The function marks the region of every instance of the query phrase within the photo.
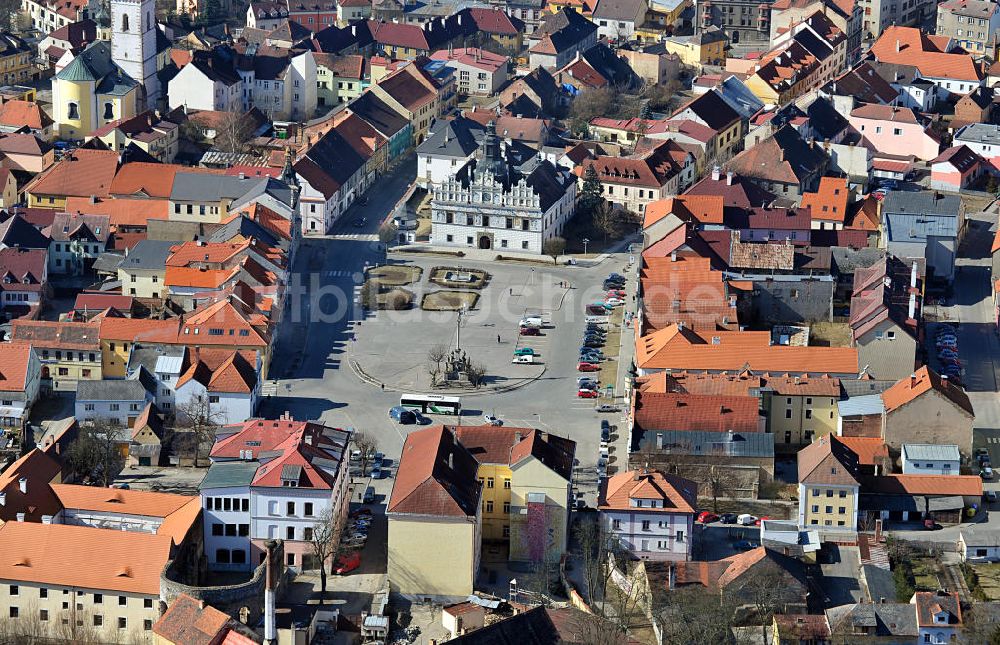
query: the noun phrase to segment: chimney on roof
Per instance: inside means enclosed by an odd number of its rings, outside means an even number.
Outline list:
[[[0,507],[2,507],[6,505],[6,493],[4,492],[0,492]]]
[[[677,255],[676,250],[672,250],[670,256],[671,262],[676,262],[677,258]]]
[[[733,183],[734,173],[731,171],[727,171],[726,176],[726,183],[731,186]]]
[[[19,512],[16,514],[16,518],[17,522],[23,523],[25,521],[26,515],[24,512]]]
[[[95,204],[97,203],[97,199],[96,195],[91,195],[89,199],[91,204]]]
[[[719,181],[720,179],[721,172],[721,168],[718,166],[714,166],[712,172],[712,180],[715,181]]]
[[[454,453],[453,451],[448,453],[448,459],[447,461],[449,469],[453,469],[454,467]]]
[[[42,515],[41,520],[42,524],[52,524],[53,515]]]
[[[28,481],[26,477],[22,477],[18,479],[19,489],[22,494],[27,494],[27,489]]]
[[[515,431],[514,436],[514,443],[515,445],[519,443],[522,439],[522,435],[521,435],[520,431]]]
[[[911,388],[915,388],[916,384],[917,378],[915,373],[911,373],[910,380]]]
[[[896,38],[895,49],[897,53],[901,51],[901,42],[898,38],[897,40]]]

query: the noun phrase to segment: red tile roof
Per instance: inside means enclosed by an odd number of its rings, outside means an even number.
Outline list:
[[[803,194],[800,206],[804,208],[809,208],[811,217],[814,220],[839,222],[843,223],[847,215],[849,200],[851,192],[848,187],[846,178],[822,177],[817,192]]]
[[[855,486],[859,484],[858,456],[836,436],[828,434],[821,437],[800,451],[797,456],[798,466],[798,478],[800,483],[813,485],[820,484]]]
[[[435,426],[409,433],[404,443],[396,478],[386,509],[386,513],[454,517],[468,517],[477,515],[482,486],[477,479],[478,464],[472,454],[459,443],[454,435],[443,426]]]
[[[169,198],[177,172],[189,173],[225,174],[223,170],[185,166],[174,164],[166,164],[138,162],[123,165],[112,181],[109,193],[114,195],[123,196],[142,195],[165,200]]]
[[[916,371],[913,376],[901,379],[889,389],[882,393],[882,397],[887,414],[932,390],[936,391],[956,406],[964,411],[970,416],[974,416],[974,411],[970,400],[964,389],[953,381],[943,377],[928,367],[924,366]]]
[[[119,156],[117,151],[82,149],[76,150],[36,177],[25,187],[25,191],[34,195],[55,196],[107,197],[118,166]]]
[[[842,436],[837,439],[857,455],[859,465],[874,466],[880,466],[885,464],[885,460],[889,457],[888,447],[880,437],[860,437]]]
[[[0,493],[5,494],[5,503],[0,506],[0,522],[15,522],[18,513],[25,513],[25,522],[41,522],[43,515],[55,515],[63,508],[49,484],[60,476],[62,466],[39,448],[35,448],[11,464],[0,476]],[[19,481],[23,478],[27,479],[26,492],[22,494]]]
[[[28,373],[29,363],[33,350],[30,344],[24,343],[6,343],[0,345],[0,392],[24,392],[29,377]]]
[[[979,476],[971,475],[913,475],[892,474],[866,478],[863,490],[867,493],[874,493],[892,495],[927,495],[981,497],[983,493],[983,482]]]
[[[216,645],[232,619],[226,614],[182,592],[169,606],[167,610],[152,627],[153,634],[167,642],[182,645]]]
[[[637,395],[634,414],[635,424],[646,430],[667,430],[751,433],[760,431],[759,398],[750,396],[714,396],[672,393],[663,394],[648,392]]]
[[[4,102],[0,107],[0,125],[11,126],[19,128],[26,126],[34,130],[40,130],[52,125],[53,121],[41,108],[37,103],[17,99]]]
[[[169,202],[165,199],[134,199],[124,198],[92,200],[88,197],[68,197],[66,203],[66,211],[71,212],[77,212],[85,214],[97,214],[108,215],[111,226],[146,226],[149,220],[167,220],[169,216]]]
[[[938,42],[918,28],[892,25],[886,28],[870,50],[877,60],[883,62],[903,64],[917,67],[923,77],[930,78],[942,78],[978,82],[984,78],[984,71],[981,65],[975,61],[971,55],[964,53],[944,53]]]

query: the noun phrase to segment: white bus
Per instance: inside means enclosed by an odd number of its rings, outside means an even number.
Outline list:
[[[400,406],[425,414],[437,414],[458,415],[461,409],[460,404],[460,397],[455,397],[439,395],[417,394],[407,394],[400,397]]]

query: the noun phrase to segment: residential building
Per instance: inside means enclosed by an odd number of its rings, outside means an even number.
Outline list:
[[[722,30],[714,26],[705,29],[699,30],[692,35],[667,37],[663,42],[663,46],[666,52],[676,55],[684,65],[698,69],[703,65],[719,65],[725,60],[725,49],[729,39]]]
[[[192,51],[192,59],[179,70],[169,84],[169,106],[171,110],[181,107],[191,110],[201,110],[235,112],[242,108],[244,91],[242,78],[233,67],[228,49],[220,48],[209,51]]]
[[[105,422],[129,429],[147,405],[155,400],[155,383],[149,373],[139,373],[135,378],[123,380],[81,380],[77,382],[75,409],[75,417],[84,424],[89,421],[98,422]]]
[[[847,37],[847,61],[852,64],[860,57],[864,27],[865,11],[860,2],[846,3],[829,0],[777,0],[770,5],[770,26],[772,43],[775,38],[793,25],[820,11]]]
[[[8,319],[17,317],[38,309],[44,301],[48,291],[48,274],[47,251],[43,250],[14,247],[0,249],[0,305],[0,310],[6,314]]]
[[[934,592],[921,591],[915,592],[910,601],[910,605],[915,605],[918,631],[918,641],[926,643],[947,643],[958,639],[963,633],[963,619],[962,604],[958,592],[939,590]]]
[[[838,419],[837,412],[837,402],[841,395],[840,379],[823,376],[817,377],[766,377],[761,387],[761,405],[767,412],[768,431],[774,435],[776,451],[786,452],[811,443],[823,436],[836,433]]]
[[[106,42],[98,41],[89,46],[54,76],[52,84],[53,118],[56,123],[59,137],[66,139],[83,139],[105,124],[118,120],[131,118],[137,114],[140,103],[140,84],[113,61],[111,49]]]
[[[566,103],[562,88],[556,81],[552,74],[544,68],[539,67],[523,77],[517,78],[501,90],[499,97],[500,105],[517,115],[535,117],[547,114],[551,114],[558,108]]]
[[[495,96],[509,77],[509,58],[478,48],[458,48],[447,50],[439,50],[431,55],[432,60],[443,61],[446,67],[453,68],[458,79],[457,86],[459,93],[468,96]]]
[[[598,35],[603,38],[607,38],[613,42],[628,42],[634,39],[637,29],[644,24],[649,7],[646,0],[597,0],[591,19],[598,27]]]
[[[848,534],[857,531],[861,483],[857,455],[834,435],[826,435],[798,452],[799,500],[798,525],[803,528],[814,527],[818,530],[833,533]]]
[[[915,66],[919,72],[920,76],[934,84],[942,98],[947,98],[953,94],[965,95],[984,83],[985,75],[982,65],[967,53],[949,52],[946,45],[952,39],[946,38],[937,38],[933,39],[920,28],[894,25],[885,29],[882,34],[870,49],[871,55],[879,62],[893,63]]]
[[[13,99],[0,104],[0,131],[5,132],[17,131],[27,127],[31,134],[48,143],[53,137],[53,120],[37,103],[18,99]]]
[[[102,378],[99,332],[99,325],[62,322],[26,320],[22,318],[12,321],[11,340],[31,345],[40,361],[40,378],[48,382],[52,389],[75,391],[77,382],[81,380],[98,380]]]
[[[279,2],[270,2],[256,1],[250,3],[247,8],[246,19],[246,26],[251,28],[258,29],[265,31],[270,31],[277,28],[280,24],[288,19],[289,14],[287,5]]]
[[[953,475],[949,476],[886,474],[865,478],[860,507],[862,512],[870,520],[880,519],[884,522],[918,522],[930,518],[939,523],[957,524],[966,521],[966,511],[971,505],[981,503],[983,492],[983,480],[977,475]]]
[[[685,370],[696,373],[726,371],[738,372],[744,369],[797,376],[826,374],[839,377],[857,376],[859,370],[857,352],[854,348],[779,345],[773,345],[769,331],[730,331],[698,332],[675,324],[636,338],[636,366],[640,377],[666,370]]]
[[[847,178],[829,177],[821,177],[817,191],[803,193],[800,205],[804,208],[809,208],[812,221],[811,226],[812,230],[842,230],[848,215],[849,207],[853,206],[854,198],[854,191],[849,187]]]
[[[829,163],[829,158],[820,145],[806,141],[789,125],[785,125],[753,147],[740,153],[726,164],[727,170],[751,180],[760,187],[776,195],[790,199],[799,199],[803,193],[816,191]]]
[[[578,175],[581,189],[590,167],[595,170],[602,187],[602,195],[611,204],[637,214],[643,214],[648,204],[683,192],[694,182],[696,165],[693,154],[673,140],[655,141],[651,148],[627,157],[600,155],[593,159],[586,159],[573,171]]]
[[[475,160],[464,167],[445,182],[434,187],[431,204],[432,218],[431,239],[433,243],[502,251],[506,249],[541,254],[546,240],[559,235],[573,212],[577,188],[573,175],[536,155],[517,166],[510,157],[504,157],[495,127],[491,122],[487,127]]]
[[[425,188],[445,182],[468,163],[480,148],[485,128],[476,121],[463,116],[459,116],[452,119],[442,120],[435,125],[427,138],[416,148],[417,162],[417,183]]]
[[[964,146],[991,163],[1000,157],[1000,125],[981,123],[972,123],[964,126],[955,133],[953,141],[955,146]]]
[[[937,5],[935,35],[950,38],[954,45],[977,57],[988,55],[992,50],[997,32],[1000,31],[1000,15],[995,4],[984,0],[948,0]]]
[[[33,79],[35,73],[32,66],[33,48],[21,38],[3,30],[0,34],[0,81],[4,85],[16,85],[25,84]]]
[[[413,144],[413,127],[410,121],[399,111],[372,92],[365,92],[349,104],[346,111],[361,118],[388,141],[387,162],[391,164],[408,151]]]
[[[140,240],[118,265],[118,279],[121,283],[122,294],[143,298],[157,299],[166,297],[166,289],[163,285],[166,271],[166,261],[171,253],[171,249],[177,242],[151,240]]]
[[[361,95],[368,86],[367,74],[368,64],[364,57],[356,54],[340,55],[321,53],[313,53],[316,62],[317,104],[318,111],[328,107],[351,101]]]
[[[721,28],[728,36],[732,47],[739,45],[760,50],[768,47],[770,40],[770,2],[752,2],[745,0],[717,0],[709,3],[702,3],[697,6],[697,15],[691,19],[701,30],[713,26]]]
[[[223,427],[210,454],[212,465],[199,486],[204,516],[205,551],[210,569],[216,571],[251,571],[260,563],[266,540],[283,539],[286,566],[298,571],[317,568],[312,547],[314,524],[320,520],[329,520],[338,534],[346,518],[350,500],[346,453],[351,432],[285,417],[276,420],[254,419]]]
[[[634,428],[643,432],[666,431],[729,432],[746,434],[761,431],[763,425],[759,410],[760,404],[758,398],[745,393],[738,395],[707,395],[698,393],[658,392],[648,388],[635,396],[632,417]]]
[[[908,443],[944,444],[957,445],[964,456],[970,456],[972,449],[972,427],[975,415],[971,402],[963,387],[925,366],[917,370],[909,377],[901,379],[882,394],[885,409],[883,435],[886,444],[897,453]]]
[[[849,638],[875,638],[889,642],[897,642],[918,643],[918,633],[914,606],[904,602],[883,602],[860,602],[833,607],[825,611],[833,634],[844,634]]]
[[[642,50],[635,50],[619,49],[615,53],[623,59],[638,77],[647,83],[654,84],[665,84],[679,72],[681,62],[680,57],[656,46],[652,46]]]
[[[96,198],[103,199],[108,197],[110,186],[118,169],[119,155],[116,151],[80,148],[68,154],[45,172],[38,175],[25,186],[24,190],[29,208],[57,209],[66,210],[66,202],[68,197]]]
[[[260,396],[260,352],[200,349],[196,352],[188,349],[183,371],[165,388],[161,384],[160,393],[167,389],[173,393],[173,411],[181,418],[191,410],[196,410],[208,406],[218,423],[229,425],[254,417]]]
[[[572,468],[575,452],[575,442],[534,429],[502,426],[457,426],[448,428],[478,462],[477,477],[482,487],[482,538],[484,543],[507,544],[510,562],[557,562],[567,550],[572,499]],[[539,531],[545,536],[541,541],[536,537]]]
[[[891,155],[913,155],[919,159],[927,161],[937,157],[941,146],[939,138],[911,108],[869,104],[860,106],[851,111],[849,118],[851,125],[870,141],[879,153]]]
[[[404,443],[395,481],[386,508],[388,523],[388,574],[402,596],[465,599],[472,593],[479,570],[482,536],[482,487],[477,478],[478,464],[474,456],[443,425],[409,432]],[[448,549],[439,548],[447,543]]]
[[[961,455],[957,445],[922,444],[908,443],[902,445],[901,456],[903,475],[960,475]]]
[[[17,132],[0,134],[0,151],[4,156],[4,168],[20,171],[34,175],[42,172],[52,166],[55,162],[54,149],[50,144],[29,133]]]
[[[374,177],[365,172],[367,159],[357,152],[336,129],[331,129],[300,155],[293,165],[301,189],[300,208],[302,215],[302,234],[326,234],[344,211],[367,190]]]
[[[993,166],[985,161],[981,156],[964,145],[958,145],[945,150],[935,158],[928,162],[931,168],[931,178],[930,187],[935,190],[958,192],[976,187],[986,176],[991,175],[995,170]]]
[[[637,470],[622,472],[602,481],[598,504],[600,520],[606,531],[617,538],[622,546],[634,557],[643,560],[687,561],[691,559],[698,486],[695,482],[675,475],[665,474],[658,471]]]
[[[959,530],[958,546],[963,562],[994,562],[1000,559],[1000,534],[985,524],[971,524]]]
[[[566,65],[579,53],[583,52],[597,44],[598,34],[598,26],[571,8],[566,8],[556,13],[544,15],[542,23],[531,35],[534,44],[529,47],[529,68],[561,69]]]
[[[16,178],[10,169],[4,168],[0,170],[0,207],[7,209],[11,209],[19,203]]]
[[[82,275],[89,273],[96,258],[107,250],[110,237],[110,228],[109,217],[105,215],[84,215],[77,213],[56,213],[50,231],[51,242],[48,253],[49,266],[52,272],[57,274]]]
[[[109,149],[120,151],[133,144],[162,163],[172,163],[177,153],[179,140],[180,124],[166,118],[162,118],[153,112],[148,110],[132,118],[111,122],[94,131],[88,138],[97,138],[107,145]],[[176,120],[181,121],[181,115],[172,115]]]
[[[905,263],[890,255],[882,262],[877,262],[868,267],[855,268],[849,322],[852,334],[852,345],[858,348],[860,362],[867,367],[867,373],[876,379],[887,380],[898,380],[911,374],[917,361],[918,349],[922,335],[922,305],[923,281],[916,261]]]
[[[39,394],[41,381],[41,364],[35,349],[29,343],[6,343],[0,346],[0,365],[4,366],[0,376],[0,427],[21,429],[26,422],[31,409]]]
[[[156,466],[161,465],[161,451],[166,434],[163,422],[157,413],[153,403],[149,403],[134,421],[131,430],[131,441],[129,446],[127,466]]]
[[[257,636],[248,626],[200,600],[194,598],[182,592],[174,599],[152,627],[156,645],[195,645],[195,643],[223,643],[235,645],[250,645]],[[251,6],[261,4],[254,2]]]
[[[44,631],[52,627],[53,635],[74,620],[78,629],[85,625],[103,640],[116,640],[124,637],[141,641],[147,640],[160,611],[160,573],[175,554],[173,538],[167,534],[112,530],[57,523],[8,522],[0,526],[0,548],[9,557],[0,567],[0,604],[6,608],[5,620],[36,620]]]
[[[641,304],[639,310],[641,323],[639,329],[645,331],[660,329],[670,324],[682,323],[687,327],[700,331],[713,331],[717,329],[734,329],[738,327],[738,313],[735,301],[736,295],[725,280],[725,273],[712,269],[710,259],[687,255],[672,254],[668,257],[645,257],[644,267],[640,270]],[[686,204],[690,204],[696,200],[677,197],[671,211],[688,210]],[[646,210],[647,217],[657,209],[652,206]],[[722,199],[718,196],[717,201],[720,212]]]
[[[980,86],[957,100],[955,104],[955,115],[950,125],[952,132],[957,130],[967,123],[991,123],[993,119],[994,107],[993,103],[994,91],[993,87]]]
[[[882,225],[886,239],[885,246],[888,252],[904,261],[911,259],[924,260],[926,264],[927,279],[933,282],[939,280],[950,281],[954,275],[957,249],[966,232],[965,206],[957,194],[946,195],[935,191],[909,192],[892,190],[881,203]]]
[[[441,94],[433,78],[415,63],[404,65],[369,88],[372,93],[410,121],[412,128],[413,141],[418,145],[426,137],[432,123],[440,117],[445,108]]]
[[[722,163],[733,157],[742,147],[746,127],[743,118],[726,100],[720,92],[712,90],[693,98],[670,115],[672,120],[689,120],[717,131],[715,163]]]

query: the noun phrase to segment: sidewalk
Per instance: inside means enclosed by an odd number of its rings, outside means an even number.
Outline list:
[[[561,255],[553,262],[551,256],[516,251],[505,249],[477,249],[457,246],[435,245],[428,243],[415,243],[393,246],[389,248],[388,253],[439,253],[453,256],[461,251],[463,259],[485,262],[494,261],[499,254],[506,260],[531,262],[546,265],[566,265],[568,261],[573,260],[579,266],[591,267],[599,265],[616,253],[621,253],[631,244],[641,242],[641,235],[632,235],[617,243],[607,251],[593,258],[579,259],[573,255]]]

